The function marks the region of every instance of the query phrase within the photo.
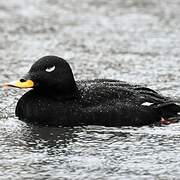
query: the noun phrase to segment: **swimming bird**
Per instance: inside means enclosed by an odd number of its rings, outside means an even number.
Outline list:
[[[180,107],[176,101],[168,97],[165,97],[153,90],[143,86],[130,84],[119,80],[102,79],[75,81],[71,68],[67,61],[57,56],[44,56],[34,63],[27,74],[18,81],[4,84],[4,86],[8,86],[20,88],[31,88],[31,90],[25,93],[19,100],[16,107],[15,113],[18,118],[26,122],[30,122],[34,124],[38,124],[52,126],[68,126],[91,125],[116,126],[118,127],[123,126],[139,126],[148,125],[159,122],[166,124],[170,123],[172,119],[178,119],[180,112]]]

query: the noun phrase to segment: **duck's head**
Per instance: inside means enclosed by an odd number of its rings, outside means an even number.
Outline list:
[[[76,89],[76,84],[73,75],[72,71],[68,63],[63,59],[59,57],[55,56],[44,56],[35,62],[30,69],[28,73],[19,80],[14,82],[6,83],[5,86],[8,86],[20,88],[32,88],[37,89],[42,91],[51,90],[51,91],[55,90],[64,93],[70,93]]]

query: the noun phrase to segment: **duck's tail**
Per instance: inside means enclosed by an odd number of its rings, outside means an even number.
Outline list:
[[[180,101],[178,100],[175,101],[165,102],[161,104],[158,104],[156,107],[160,113],[161,119],[163,122],[164,120],[167,121],[171,123],[178,122],[180,121]]]

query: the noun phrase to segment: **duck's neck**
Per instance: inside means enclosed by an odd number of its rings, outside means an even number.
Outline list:
[[[61,97],[67,98],[65,97],[70,98],[74,98],[78,97],[78,89],[75,81],[69,84],[64,83],[62,86],[62,84],[50,87],[40,86],[35,88],[34,91],[38,93],[39,94],[44,95],[50,97],[62,98]]]
[[[75,80],[73,80],[75,79],[71,80],[71,83],[69,80],[65,82],[61,83],[60,83],[54,87],[52,88],[50,88],[58,92],[63,95],[68,94],[72,94],[76,93],[77,89],[77,86]]]

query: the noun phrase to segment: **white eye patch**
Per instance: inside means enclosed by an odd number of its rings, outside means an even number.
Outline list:
[[[47,72],[51,72],[55,70],[55,66],[50,67],[46,68],[45,72],[46,71]]]

